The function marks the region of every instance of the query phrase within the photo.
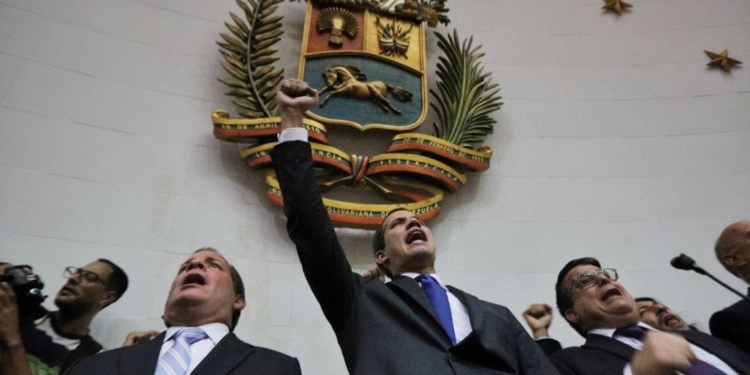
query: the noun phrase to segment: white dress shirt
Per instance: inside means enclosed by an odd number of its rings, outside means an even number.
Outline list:
[[[224,323],[209,323],[195,328],[201,328],[209,336],[190,345],[191,360],[187,370],[186,375],[192,374],[192,372],[216,345],[225,336],[229,333],[229,329]],[[174,345],[175,341],[173,337],[178,330],[186,327],[176,327],[174,326],[167,329],[164,341],[159,354],[159,359]]]
[[[728,375],[739,375],[735,371],[719,358],[703,349],[691,343],[689,343],[691,349],[698,359],[714,366]],[[627,345],[632,347],[637,350],[641,350],[643,346],[642,342],[636,339],[615,334],[616,329],[595,329],[588,332],[588,334],[594,334],[612,338]],[[633,374],[629,363],[624,369],[624,375],[631,375]],[[656,330],[642,322],[637,325],[650,331],[656,331]]]
[[[289,128],[284,130],[278,135],[279,143],[283,143],[284,142],[297,140],[301,141],[308,142],[308,135],[307,130],[301,127],[296,127],[294,128]]]

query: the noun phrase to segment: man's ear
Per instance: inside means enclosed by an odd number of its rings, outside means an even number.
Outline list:
[[[375,260],[378,265],[384,265],[388,261],[388,257],[384,249],[380,249],[382,250],[378,250],[375,254]]]
[[[240,311],[242,311],[246,306],[246,301],[244,295],[237,295],[235,300],[233,304],[233,310]]]
[[[567,310],[566,309],[565,316],[566,320],[575,324],[579,324],[580,320],[578,314],[571,308]]]
[[[116,301],[118,297],[117,292],[113,291],[107,291],[105,295],[100,301],[99,303],[101,307],[100,309],[103,309]]]
[[[731,268],[734,268],[739,267],[745,265],[746,261],[740,257],[735,254],[734,252],[730,252],[730,253],[723,256],[722,260],[725,264]]]

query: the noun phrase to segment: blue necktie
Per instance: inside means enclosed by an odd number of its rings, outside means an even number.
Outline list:
[[[421,283],[421,287],[433,306],[440,322],[450,339],[452,344],[456,345],[456,338],[454,330],[452,318],[447,292],[434,278],[427,274],[424,274],[417,277],[415,280]]]
[[[155,375],[185,375],[191,362],[190,345],[207,337],[206,333],[201,328],[186,328],[180,330],[175,333],[173,346],[159,359]]]
[[[725,375],[727,374],[714,366],[706,362],[699,360],[691,365],[687,370],[686,375]],[[632,338],[642,342],[644,338],[646,329],[637,325],[632,326],[624,327],[616,330],[614,335],[617,335]]]

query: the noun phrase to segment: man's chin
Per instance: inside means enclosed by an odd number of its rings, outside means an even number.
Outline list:
[[[411,244],[408,248],[408,252],[412,257],[425,258],[429,257],[434,258],[435,256],[435,250],[426,243],[421,243],[419,244]]]
[[[59,308],[61,308],[61,306],[67,306],[72,304],[75,300],[73,296],[66,294],[62,295],[58,294],[55,299],[54,301],[55,305]]]
[[[685,324],[679,321],[674,320],[672,321],[671,321],[667,324],[666,325],[669,330],[678,330],[685,329]]]
[[[205,294],[198,291],[188,289],[182,291],[172,299],[170,303],[175,306],[184,307],[192,306],[203,303],[207,300],[207,296]]]
[[[90,306],[86,306],[76,302],[78,301],[60,300],[56,299],[55,304],[62,315],[69,317],[74,317],[81,316],[87,312]]]

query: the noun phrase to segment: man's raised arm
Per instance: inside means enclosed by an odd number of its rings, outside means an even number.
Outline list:
[[[301,123],[305,112],[318,104],[317,91],[309,87],[305,82],[297,80],[284,80],[277,94],[282,132],[279,143],[272,152],[272,158],[283,196],[284,210],[287,220],[287,232],[296,246],[305,276],[325,315],[334,328],[338,328],[350,311],[356,292],[356,287],[363,279],[352,272],[344,252],[339,243],[325,207],[322,201],[313,171],[314,166],[309,143],[305,142],[308,136]]]

